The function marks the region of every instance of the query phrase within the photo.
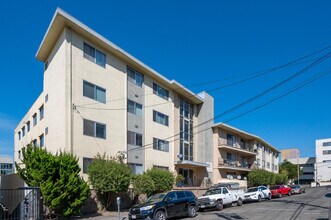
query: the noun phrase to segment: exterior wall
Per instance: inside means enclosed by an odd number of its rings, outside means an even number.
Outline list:
[[[300,159],[290,158],[286,160],[296,165],[299,163],[299,167],[302,172],[302,175],[300,175],[300,184],[309,184],[315,180],[315,161],[316,161],[315,157],[307,157],[303,158],[298,158]]]
[[[13,173],[14,167],[13,158],[11,157],[0,157],[0,176],[3,175],[8,175]]]
[[[331,151],[331,145],[325,143],[329,143],[331,142],[331,138],[327,138],[329,139],[322,139],[316,140],[316,180],[319,181],[331,181],[331,154],[323,154],[323,151]],[[323,144],[325,145],[327,146],[323,146]]]
[[[261,147],[257,147],[256,143],[255,145],[256,150],[257,148],[257,153],[256,160],[260,162],[258,166],[258,168],[264,169],[271,172],[278,173],[279,169],[279,155],[278,153],[274,151],[266,145],[264,145],[260,144]],[[265,166],[263,167],[262,161],[264,160],[265,162]],[[274,165],[274,169],[273,170],[272,164]],[[268,167],[268,162],[270,165],[270,167]],[[257,143],[259,142],[255,142]]]

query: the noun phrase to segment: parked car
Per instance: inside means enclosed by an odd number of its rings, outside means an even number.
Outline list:
[[[197,205],[197,201],[195,195],[190,191],[172,191],[167,193],[161,193],[153,195],[147,199],[145,203],[141,204],[137,204],[130,208],[128,215],[129,219],[145,219],[147,218],[157,220],[164,220],[168,218],[174,217],[185,216],[193,217],[196,215]]]
[[[251,187],[245,192],[244,197],[245,200],[243,201],[257,201],[259,202],[263,200],[261,199],[266,199],[270,200],[271,198],[271,193],[269,189],[267,187],[263,186],[259,186],[257,187]]]
[[[291,192],[293,194],[298,194],[305,193],[305,188],[304,188],[300,185],[292,185],[291,188],[292,189]]]
[[[276,186],[271,186],[270,189],[272,196],[273,197],[279,197],[279,198],[283,196],[284,195],[292,196],[290,195],[292,194],[291,191],[292,189],[290,187],[282,185],[274,185]]]
[[[243,190],[239,188],[235,188],[229,189],[228,187],[222,186],[215,186],[206,191],[206,193],[202,196],[198,198],[198,203],[199,211],[203,211],[208,208],[213,208],[218,210],[222,210],[224,205],[229,205],[236,204],[239,206],[241,206],[243,202],[244,191]]]

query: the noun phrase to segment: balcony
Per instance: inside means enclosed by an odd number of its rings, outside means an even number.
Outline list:
[[[221,149],[225,149],[227,150],[239,152],[243,154],[244,155],[254,156],[257,155],[257,150],[253,149],[253,147],[248,145],[249,144],[242,144],[234,143],[230,141],[225,142],[227,143],[219,143],[218,148]]]
[[[218,163],[218,168],[221,169],[235,170],[246,171],[251,171],[253,167],[252,167],[253,165],[252,164],[244,163],[239,162],[241,161],[235,160],[230,160],[224,159],[220,157],[219,156]]]

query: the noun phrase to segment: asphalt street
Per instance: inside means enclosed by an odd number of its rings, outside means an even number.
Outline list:
[[[225,208],[221,211],[211,211],[199,212],[195,219],[204,219],[208,220],[219,219],[234,220],[241,219],[264,220],[268,219],[283,220],[321,220],[325,220],[329,219],[329,209],[331,205],[331,199],[324,196],[326,192],[331,192],[331,185],[326,187],[308,188],[305,194],[293,195],[280,198],[276,198],[269,201],[255,202],[249,203],[239,207],[234,206]]]

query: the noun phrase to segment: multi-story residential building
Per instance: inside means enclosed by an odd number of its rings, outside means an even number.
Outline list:
[[[315,180],[318,181],[331,181],[331,138],[326,138],[328,139],[322,139],[316,140],[316,167]]]
[[[30,143],[42,147],[54,153],[60,150],[70,152],[78,157],[83,174],[87,172],[87,167],[95,155],[105,153],[112,156],[122,154],[126,156],[126,162],[131,166],[136,174],[154,166],[175,171],[186,177],[185,184],[199,186],[203,178],[210,175],[211,170],[207,169],[212,160],[212,147],[212,130],[202,131],[213,124],[214,105],[212,97],[206,93],[195,94],[174,80],[169,80],[128,53],[112,43],[61,9],[57,9],[53,18],[37,52],[36,58],[44,63],[44,80],[42,92],[15,129],[15,161],[20,162],[22,148]],[[201,126],[196,125],[208,121]]]
[[[12,157],[2,156],[0,158],[0,175],[5,175],[12,174],[13,172],[14,165],[13,164],[13,159]]]
[[[226,182],[237,182],[242,186],[247,186],[247,176],[249,172],[256,168],[264,169],[271,172],[278,173],[279,151],[274,147],[259,137],[223,123],[218,123],[213,126],[213,139],[214,143],[213,158],[213,183]]]
[[[299,168],[301,172],[301,176],[300,174],[299,179],[300,184],[311,184],[311,182],[314,182],[315,178],[315,157],[307,157],[303,158],[291,158],[285,159],[288,161],[292,163],[293,164],[298,165],[299,162]]]

